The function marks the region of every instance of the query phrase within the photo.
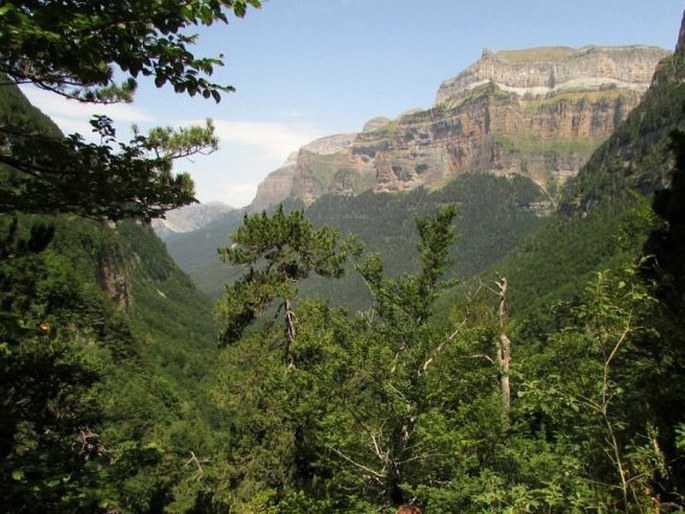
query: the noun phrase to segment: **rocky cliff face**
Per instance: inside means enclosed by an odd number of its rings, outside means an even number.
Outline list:
[[[571,90],[596,90],[613,86],[643,93],[649,85],[656,63],[668,54],[659,48],[643,46],[611,47],[598,47],[590,46],[579,50],[563,47],[545,47],[514,51],[491,52],[485,49],[481,59],[453,78],[442,83],[436,97],[436,104],[444,103],[454,96],[489,82],[494,82],[502,90],[516,93],[520,96],[541,96]]]
[[[411,111],[394,120],[375,118],[369,121],[360,134],[331,136],[303,147],[292,161],[264,181],[253,204],[261,208],[289,197],[296,197],[308,204],[325,193],[353,194],[370,189],[377,191],[404,191],[421,185],[431,188],[440,187],[463,172],[486,171],[501,175],[525,174],[549,191],[576,174],[595,148],[606,138],[637,104],[648,87],[657,64],[669,52],[654,47],[630,46],[626,47],[589,47],[578,50],[556,47],[549,47],[495,53],[485,50],[482,58],[454,78],[444,82],[438,90],[435,104],[431,109]]]
[[[277,204],[290,197],[293,190],[293,182],[296,170],[296,160],[297,154],[291,158],[280,168],[270,173],[258,186],[256,196],[248,208],[249,211],[254,212],[260,211]]]
[[[124,311],[128,311],[132,305],[132,296],[130,274],[121,255],[116,252],[105,253],[100,258],[96,270],[96,280],[101,288],[112,300],[117,309]]]

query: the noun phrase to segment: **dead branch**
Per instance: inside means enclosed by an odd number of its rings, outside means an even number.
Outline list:
[[[295,327],[296,317],[294,312],[292,309],[291,304],[289,299],[285,299],[283,306],[284,308],[284,315],[286,339],[285,358],[288,369],[295,369],[295,358],[291,351],[291,348],[295,340],[296,332]]]
[[[185,467],[190,466],[191,464],[195,466],[196,470],[191,480],[199,481],[203,475],[203,469],[201,465],[201,461],[197,458],[193,451],[190,451],[191,458],[186,462]],[[207,459],[203,459],[204,462],[207,462]]]
[[[460,356],[460,358],[465,359],[484,359],[488,361],[491,364],[495,365],[495,360],[492,359],[489,355],[485,354],[472,354],[474,355],[464,356]]]
[[[336,448],[328,446],[328,448],[335,453],[340,457],[351,464],[360,469],[372,475],[374,478],[380,482],[385,479],[385,474],[377,471],[369,467],[357,462]]]
[[[446,344],[454,339],[462,329],[466,322],[466,320],[463,320],[451,335],[450,335],[438,345],[429,358],[428,358],[417,372],[418,377],[419,376],[427,371],[427,369],[434,359],[443,349]]]
[[[511,342],[506,333],[507,313],[506,303],[507,283],[507,279],[497,273],[497,281],[499,301],[498,315],[499,321],[499,339],[497,339],[497,345],[496,360],[500,374],[500,382],[502,397],[503,422],[506,430],[510,427],[511,398],[510,369],[511,359]]]

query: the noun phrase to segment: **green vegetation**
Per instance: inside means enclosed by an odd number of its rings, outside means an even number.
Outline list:
[[[505,50],[499,51],[494,55],[503,60],[512,63],[523,63],[552,61],[560,59],[569,55],[575,52],[573,48],[565,47],[542,46],[523,50]]]
[[[153,76],[158,88],[168,83],[178,93],[197,94],[220,101],[222,92],[232,91],[231,87],[209,82],[206,77],[223,61],[215,58],[197,58],[190,50],[197,37],[186,33],[189,27],[227,21],[227,11],[243,17],[248,6],[259,7],[259,0],[236,0],[210,1],[198,0],[179,4],[150,5],[145,1],[114,4],[105,9],[97,2],[64,3],[56,2],[9,2],[0,7],[0,89],[16,90],[8,95],[19,95],[16,85],[28,83],[52,93],[84,102],[105,103],[131,100],[139,76]],[[194,202],[192,181],[187,174],[172,175],[172,161],[204,150],[215,151],[218,142],[210,119],[206,124],[176,131],[169,127],[155,128],[146,135],[136,132],[129,143],[117,142],[112,120],[104,116],[94,116],[90,123],[101,144],[87,143],[79,133],[63,137],[53,131],[44,131],[41,123],[25,124],[22,115],[9,115],[0,123],[0,213],[76,213],[88,217],[105,217],[116,220],[132,217],[157,218],[167,210]],[[115,69],[126,77],[120,85],[115,82]]]
[[[159,86],[168,81],[177,90],[216,98],[229,88],[213,84],[204,79],[220,61],[195,57],[188,49],[195,39],[177,32],[188,26],[226,19],[227,8],[242,17],[247,5],[260,6],[256,0],[247,1],[112,4],[104,11],[100,2],[5,2],[0,8],[0,318],[0,485],[3,513],[82,512],[181,512],[202,508],[203,486],[199,481],[205,457],[225,447],[226,435],[217,429],[227,423],[210,405],[207,392],[213,385],[217,352],[210,303],[172,262],[144,220],[194,200],[189,176],[170,173],[173,159],[217,146],[211,124],[177,131],[161,127],[119,144],[109,118],[97,117],[90,122],[101,137],[101,145],[87,143],[77,134],[64,137],[53,123],[29,104],[16,85],[28,82],[53,93],[90,102],[127,101],[135,88],[135,77],[153,75]],[[130,75],[120,86],[113,82],[114,68]],[[137,216],[137,222],[118,221]]]
[[[661,62],[656,72],[653,86],[649,89],[640,105],[636,107],[616,130],[612,137],[598,148],[576,179],[566,191],[565,200],[568,204],[586,210],[597,204],[599,200],[608,196],[622,198],[631,189],[648,195],[668,182],[666,170],[670,169],[669,134],[683,125],[683,107],[685,103],[685,90],[680,82],[683,73],[682,56],[677,53]]]
[[[417,271],[387,278],[382,257],[374,253],[357,266],[373,298],[373,309],[354,315],[315,300],[293,303],[292,332],[270,322],[255,326],[222,352],[222,378],[214,394],[218,405],[235,418],[236,453],[219,473],[235,486],[218,491],[213,501],[246,512],[389,512],[404,504],[417,504],[427,512],[567,512],[571,509],[607,512],[644,512],[662,504],[682,508],[683,476],[681,471],[683,414],[667,407],[682,402],[680,358],[682,322],[676,322],[677,313],[656,297],[667,275],[655,281],[643,279],[640,243],[656,225],[647,218],[642,225],[642,238],[634,238],[612,271],[597,272],[586,281],[576,297],[510,320],[507,314],[507,280],[498,277],[499,290],[453,305],[448,322],[435,320],[436,301],[454,281],[445,277],[455,236],[454,207],[444,207],[432,216],[417,218],[419,265]],[[292,358],[283,359],[284,344]],[[656,375],[665,379],[649,384]]]
[[[0,488],[4,513],[388,513],[412,506],[427,512],[616,512],[685,512],[685,353],[685,223],[685,136],[682,131],[681,54],[661,66],[655,85],[638,112],[597,153],[565,193],[566,205],[550,219],[537,218],[531,209],[545,197],[530,180],[468,173],[439,191],[417,190],[401,195],[328,196],[302,212],[296,204],[233,221],[237,229],[215,246],[237,278],[227,285],[213,322],[211,303],[174,264],[145,219],[187,199],[188,181],[179,189],[170,174],[172,156],[212,142],[211,128],[191,134],[160,128],[122,148],[122,154],[61,135],[47,118],[31,108],[14,85],[0,86],[1,144],[0,296]],[[120,87],[111,82],[111,66],[170,82],[178,90],[210,96],[227,89],[196,77],[216,63],[181,51],[175,67],[157,67],[194,41],[177,33],[189,25],[226,19],[222,7],[240,16],[258,1],[189,2],[147,6],[134,21],[113,6],[111,19],[102,19],[100,3],[10,3],[0,7],[0,64],[12,81],[37,81],[54,92],[96,101],[124,98],[134,83]],[[75,157],[91,157],[95,175],[110,168],[114,177],[160,178],[149,195],[136,186],[109,196],[85,181],[78,202],[65,193],[76,175],[91,170]],[[69,36],[84,30],[98,44],[107,35],[114,55],[87,50],[79,62]],[[44,206],[29,202],[28,193],[41,184],[56,192]],[[109,120],[95,119],[102,134],[111,137]],[[51,52],[34,54],[30,34]],[[169,34],[166,47],[154,38],[158,30]],[[144,43],[142,53],[133,50],[128,38]],[[219,228],[201,234],[211,243]],[[28,141],[35,143],[35,155],[26,153]],[[120,204],[133,193],[136,205]],[[352,233],[366,243],[366,255]],[[75,167],[63,168],[65,155]],[[147,151],[163,156],[148,160]]]
[[[418,269],[418,258],[412,246],[417,234],[413,222],[414,216],[431,212],[435,205],[454,203],[458,205],[458,217],[459,237],[456,244],[454,265],[449,273],[462,279],[469,278],[501,258],[532,230],[545,222],[530,209],[533,204],[546,201],[544,194],[531,180],[518,176],[512,179],[484,174],[464,174],[442,189],[430,192],[422,189],[400,194],[366,192],[353,197],[333,195],[323,197],[309,207],[304,213],[318,228],[327,225],[337,228],[344,236],[355,235],[364,243],[368,251],[381,253],[386,261],[386,268],[391,276]],[[188,273],[199,288],[216,299],[223,293],[223,284],[235,280],[240,272],[238,268],[222,265],[216,253],[216,248],[228,245],[230,236],[237,228],[240,220],[237,213],[224,223],[211,225],[201,230],[169,239],[166,244],[175,261]],[[354,308],[369,307],[370,298],[361,279],[355,273],[347,273],[332,290],[328,281],[310,278],[302,283],[302,295],[320,295],[336,304]],[[302,208],[302,204],[295,202],[285,206],[286,210]]]
[[[537,200],[539,194],[528,180],[520,182],[518,196],[505,180],[473,174],[434,194],[421,190],[403,195],[360,195],[357,199],[326,197],[306,211],[319,227],[336,216],[345,233],[384,234],[366,241],[375,250],[356,266],[369,295],[368,310],[354,314],[314,299],[293,299],[292,360],[283,359],[282,347],[288,333],[267,319],[254,326],[222,353],[223,373],[214,398],[235,420],[235,435],[241,440],[234,460],[229,459],[222,475],[236,486],[215,497],[215,502],[247,512],[390,512],[404,504],[418,505],[426,512],[616,512],[681,511],[684,507],[683,440],[684,414],[673,406],[682,404],[682,261],[681,229],[683,137],[675,134],[676,163],[672,187],[656,195],[653,212],[648,197],[604,189],[581,217],[566,209],[524,231],[502,253],[478,251],[480,275],[454,289],[451,259],[461,260],[453,237],[471,242],[473,219],[455,219],[455,191],[502,191],[481,213],[483,220],[497,220],[482,213]],[[630,145],[643,145],[639,138],[606,142],[619,155],[636,156]],[[659,176],[667,175],[672,156],[663,142],[661,148]],[[502,219],[478,233],[492,235],[491,243],[507,241],[497,231]],[[327,286],[338,299],[344,292],[344,286]],[[416,252],[405,250],[411,238],[420,241]],[[641,118],[651,118],[649,102]],[[647,166],[639,157],[630,165]],[[407,221],[416,216],[415,228]]]
[[[286,215],[281,205],[271,217],[265,212],[256,216],[245,216],[243,224],[232,237],[233,243],[230,247],[218,249],[222,260],[235,265],[250,266],[247,274],[227,288],[225,295],[218,307],[219,316],[228,320],[220,336],[222,344],[229,344],[239,338],[245,329],[276,299],[279,304],[279,311],[283,311],[288,342],[294,342],[294,323],[291,303],[298,293],[298,282],[313,273],[326,278],[340,278],[344,273],[344,265],[348,255],[358,255],[361,251],[352,238],[342,242],[335,230],[327,226],[317,231],[299,210]],[[286,348],[286,361],[293,363],[292,356]]]
[[[593,151],[601,143],[601,139],[575,138],[576,137],[567,138],[559,137],[549,141],[544,141],[525,133],[520,132],[513,136],[509,136],[502,134],[495,135],[495,141],[502,149],[510,153],[520,153],[527,156],[534,155],[559,157],[560,156],[569,156],[574,154],[583,155],[591,155]]]
[[[3,292],[1,334],[2,344],[2,463],[0,467],[5,512],[91,512],[115,508],[140,512],[169,503],[172,487],[180,487],[189,477],[184,465],[191,451],[199,452],[211,446],[210,420],[216,418],[201,399],[211,380],[214,349],[211,333],[210,305],[155,245],[160,245],[148,229],[132,225],[115,232],[95,222],[69,218],[37,218],[22,216],[3,220],[0,274]],[[148,291],[166,291],[167,299],[149,297]],[[117,309],[110,296],[120,301]]]

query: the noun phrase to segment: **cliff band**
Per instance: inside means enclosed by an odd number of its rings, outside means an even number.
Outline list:
[[[553,194],[559,185],[576,174],[598,145],[607,138],[636,105],[649,86],[658,62],[669,55],[668,51],[649,46],[593,47],[578,48],[542,47],[524,50],[493,52],[485,50],[481,58],[455,77],[440,84],[432,109],[409,111],[396,119],[374,118],[367,123],[361,133],[329,136],[306,145],[261,183],[251,209],[260,210],[288,198],[297,198],[309,204],[326,193],[353,195],[366,190],[394,192],[424,186],[432,189],[441,187],[461,173],[479,171],[503,175],[524,174]]]

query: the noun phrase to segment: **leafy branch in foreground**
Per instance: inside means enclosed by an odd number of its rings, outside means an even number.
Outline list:
[[[26,1],[4,2],[0,9],[0,71],[8,76],[7,82],[14,84],[29,83],[56,94],[86,102],[106,103],[129,100],[136,87],[138,75],[153,76],[158,87],[168,83],[179,93],[196,94],[219,101],[222,92],[230,92],[234,88],[210,82],[202,75],[211,75],[215,67],[222,65],[222,57],[197,57],[188,49],[197,42],[197,35],[184,33],[188,29],[201,25],[209,26],[216,22],[228,23],[227,11],[243,18],[248,7],[260,8],[260,0],[206,0],[150,2],[146,0],[129,0],[122,2],[70,1]],[[115,69],[129,75],[120,85],[115,82]]]
[[[153,76],[156,87],[170,84],[176,92],[220,101],[222,93],[234,91],[234,87],[211,82],[208,78],[224,57],[197,57],[189,50],[197,41],[197,35],[187,33],[194,27],[211,25],[217,22],[228,23],[228,13],[242,18],[249,7],[260,8],[260,0],[221,0],[163,1],[130,0],[118,2],[48,0],[40,2],[28,1],[4,2],[0,7],[0,90],[12,92],[18,85],[29,84],[72,100],[94,104],[132,101],[139,76]],[[100,144],[86,143],[81,135],[46,135],[5,114],[0,117],[0,209],[0,212],[53,213],[68,212],[96,218],[159,217],[167,210],[194,202],[193,185],[187,174],[171,175],[171,162],[177,158],[215,150],[217,143],[211,123],[177,132],[169,128],[154,129],[146,138],[136,132],[129,144],[115,142],[111,119],[98,115],[90,122],[102,139]],[[116,76],[123,76],[121,83],[117,83]]]
[[[162,216],[168,209],[194,202],[193,184],[188,174],[172,175],[173,160],[207,150],[214,151],[218,143],[211,120],[203,127],[198,126],[175,131],[169,128],[153,129],[147,137],[136,132],[129,144],[116,143],[112,120],[104,116],[96,116],[91,122],[94,132],[100,136],[101,144],[85,142],[77,133],[62,139],[38,134],[23,134],[0,127],[0,140],[6,143],[0,150],[0,176],[2,184],[0,191],[0,213],[19,211],[27,213],[73,213],[89,217],[102,217],[114,220],[130,217],[152,218]]]

